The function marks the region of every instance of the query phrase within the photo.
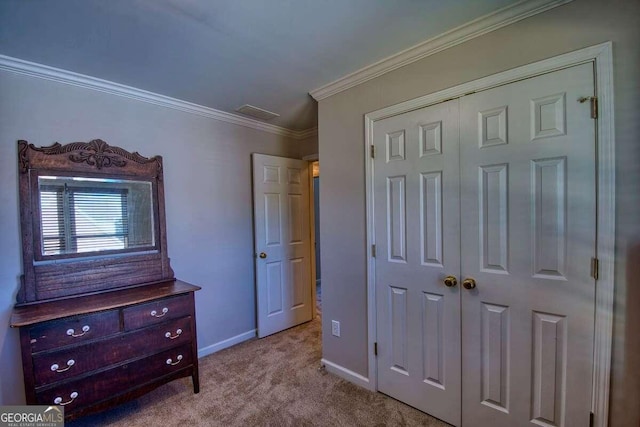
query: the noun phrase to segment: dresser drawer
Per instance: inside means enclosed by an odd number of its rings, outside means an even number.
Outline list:
[[[169,321],[133,332],[119,335],[106,339],[68,348],[58,351],[38,354],[33,356],[34,374],[36,387],[60,381],[87,372],[104,368],[131,359],[137,358],[185,343],[191,342],[192,336],[191,317],[182,317],[184,318]]]
[[[155,355],[113,368],[87,378],[80,379],[46,389],[36,393],[36,399],[38,404],[48,405],[55,404],[63,405],[69,411],[93,404],[101,400],[113,397],[120,393],[125,392],[138,386],[176,371],[192,364],[193,358],[190,345],[183,345]]]
[[[86,315],[71,317],[44,323],[30,329],[29,333],[30,337],[31,349],[33,353],[54,348],[75,344],[94,339],[110,335],[118,332],[120,328],[119,321],[119,314],[118,309],[104,312]]]
[[[162,322],[168,319],[177,318],[190,315],[191,311],[192,296],[188,294],[159,300],[126,308],[123,311],[124,323],[124,327],[126,331],[132,330]]]

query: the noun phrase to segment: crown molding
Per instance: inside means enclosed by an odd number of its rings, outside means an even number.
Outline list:
[[[573,1],[574,0],[523,0],[478,18],[434,37],[340,78],[309,93],[315,100],[319,101],[392,71],[444,50],[532,16]]]
[[[315,136],[317,136],[318,132],[318,130],[317,126],[304,130],[296,131],[292,131],[296,133],[296,137],[295,138],[300,140]]]
[[[0,55],[0,70],[28,76],[57,82],[119,96],[209,118],[216,120],[298,140],[304,139],[317,133],[317,128],[297,131],[237,115],[159,94],[109,81],[65,70],[27,61],[12,57]]]

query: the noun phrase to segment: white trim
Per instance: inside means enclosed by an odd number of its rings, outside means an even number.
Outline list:
[[[217,352],[240,343],[256,337],[256,329],[253,329],[235,336],[213,344],[203,348],[198,349],[198,358],[201,358]]]
[[[375,284],[375,275],[376,261],[372,251],[372,245],[376,244],[375,235],[375,226],[374,209],[375,203],[373,187],[374,167],[374,160],[371,156],[371,146],[373,142],[373,128],[374,120],[367,114],[365,117],[365,153],[366,211],[366,243],[368,307],[367,311],[368,331],[368,375],[372,385],[372,390],[378,390],[377,375],[377,358],[375,354],[375,344],[377,340],[377,324],[376,320],[377,310]]]
[[[315,220],[316,222],[315,213],[315,202],[313,168],[311,162],[306,165],[308,166],[309,194],[309,231],[310,253],[310,267],[311,265],[310,273],[312,306],[312,319],[315,319],[317,314],[317,294],[316,267],[317,269],[316,260],[316,249]]]
[[[370,245],[375,243],[373,207],[373,161],[369,155],[374,122],[473,92],[483,90],[583,63],[593,62],[596,72],[596,95],[599,101],[599,116],[597,125],[598,163],[598,186],[597,190],[598,210],[598,220],[597,251],[600,269],[596,287],[593,389],[594,427],[606,427],[608,421],[613,323],[615,248],[615,150],[612,42],[607,42],[506,71],[375,111],[365,115],[366,194],[367,240],[367,282],[369,370],[369,378],[373,389],[377,390],[376,375],[376,359],[372,351],[376,336],[375,259],[371,257]]]
[[[312,137],[317,136],[318,132],[318,127],[316,126],[305,130],[293,131],[291,131],[295,133],[295,139],[300,140]]]
[[[322,358],[321,361],[321,365],[325,367],[327,371],[340,377],[350,382],[369,390],[376,391],[372,387],[369,379],[357,373],[350,370],[339,365]]]
[[[492,75],[404,102],[365,114],[370,120],[376,121],[428,106],[449,99],[507,84],[524,79],[582,63],[594,61],[603,51],[610,47],[610,42],[601,44],[551,58]]]
[[[70,85],[128,98],[201,116],[249,128],[299,140],[307,138],[317,133],[317,127],[299,131],[289,129],[207,107],[129,86],[65,70],[27,61],[12,57],[0,55],[0,70]]]
[[[599,261],[599,277],[597,281],[594,360],[593,395],[594,427],[606,427],[608,422],[613,329],[615,269],[615,134],[614,107],[613,56],[611,43],[607,43],[596,57],[596,96],[598,96],[599,115],[597,128],[598,148],[598,220],[597,252]]]
[[[498,29],[572,1],[573,0],[525,0],[507,6],[450,30],[347,75],[319,88],[308,92],[312,97],[319,101],[370,80],[439,52]]]
[[[309,161],[314,162],[312,161],[317,161],[319,160],[319,156],[316,152],[315,154],[311,154],[303,157],[302,160]]]

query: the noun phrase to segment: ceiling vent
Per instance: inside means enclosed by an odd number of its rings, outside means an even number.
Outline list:
[[[270,120],[280,116],[281,115],[250,105],[246,104],[235,110],[238,112],[251,117],[262,120]]]

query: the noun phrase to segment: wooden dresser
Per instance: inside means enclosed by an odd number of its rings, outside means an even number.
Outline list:
[[[64,405],[67,420],[103,410],[140,396],[165,383],[183,377],[192,377],[194,393],[199,393],[198,363],[194,296],[200,288],[175,279],[168,255],[164,191],[163,161],[160,155],[148,158],[98,140],[38,147],[25,141],[18,141],[18,160],[23,272],[11,321],[11,327],[20,328],[21,345],[26,404]]]
[[[139,396],[162,384],[181,377],[192,376],[195,394],[199,391],[197,347],[194,302],[194,292],[201,288],[179,281],[170,281],[165,283],[143,286],[93,295],[17,307],[12,315],[11,326],[20,328],[27,404],[64,405],[66,419],[72,419]]]

